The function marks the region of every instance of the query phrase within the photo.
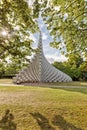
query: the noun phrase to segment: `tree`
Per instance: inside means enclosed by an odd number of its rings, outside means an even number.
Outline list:
[[[82,57],[81,56],[77,54],[78,55],[72,54],[71,54],[69,59],[67,60],[69,61],[63,62],[54,62],[53,65],[54,66],[58,69],[62,71],[72,77],[73,80],[83,80],[87,81],[87,61],[84,61]]]
[[[35,11],[39,11],[43,18],[43,19],[47,25],[47,29],[50,31],[50,35],[53,36],[53,42],[50,44],[51,46],[59,49],[64,53],[69,56],[69,54],[73,53],[77,53],[77,51],[80,55],[84,53],[84,56],[87,57],[87,35],[86,37],[87,31],[87,1],[85,0],[51,0],[49,1],[45,0],[41,2],[41,0],[36,0],[37,4],[36,5]],[[39,10],[37,8],[38,6]]]
[[[0,78],[2,78],[4,74],[4,63],[0,62]]]
[[[70,62],[54,62],[53,65],[54,66],[58,69],[67,74],[75,81],[77,80],[81,80],[82,76],[81,74],[81,70],[80,69],[75,67],[76,66],[72,66],[68,63]]]
[[[27,63],[25,61],[24,63],[22,59],[17,59],[18,58],[14,59],[11,59],[11,62],[6,64],[4,68],[4,75],[2,76],[7,77],[11,77],[15,76],[15,73],[16,75],[19,71],[21,69],[26,66],[27,66]],[[22,63],[21,61],[22,60]]]
[[[80,69],[82,74],[82,79],[87,81],[87,61],[85,61],[80,65]]]
[[[26,59],[27,54],[28,55],[31,55],[31,53],[33,50],[31,47],[31,45],[33,41],[29,38],[30,34],[35,32],[39,29],[38,28],[37,24],[33,17],[35,16],[32,14],[32,10],[30,6],[29,8],[27,1],[23,0],[14,0],[16,1],[10,0],[0,0],[0,59],[6,59],[6,57],[10,57],[12,56],[16,58],[22,58]]]
[[[76,68],[79,68],[82,63],[83,63],[83,59],[81,55],[78,54],[80,53],[74,53],[76,54],[73,53],[69,55],[68,63],[72,69],[72,67]]]

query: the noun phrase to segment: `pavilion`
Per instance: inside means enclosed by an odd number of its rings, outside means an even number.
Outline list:
[[[39,83],[54,82],[70,82],[72,81],[71,77],[59,70],[50,64],[45,57],[43,52],[42,41],[42,36],[40,31],[39,43],[38,41],[38,46],[37,50],[38,50],[32,59],[28,67],[27,67],[23,69],[13,78],[13,82],[17,84],[26,83],[34,83],[38,82]]]

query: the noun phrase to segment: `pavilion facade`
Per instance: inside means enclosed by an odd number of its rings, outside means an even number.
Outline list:
[[[40,32],[40,35],[38,45],[38,50],[32,59],[28,67],[27,67],[23,69],[13,78],[13,82],[18,84],[25,83],[40,82],[42,83],[45,82],[43,83],[48,82],[70,82],[72,81],[71,77],[59,70],[50,64],[45,57],[43,52],[42,41],[42,37]]]

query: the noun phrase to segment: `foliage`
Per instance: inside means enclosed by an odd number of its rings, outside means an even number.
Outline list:
[[[83,80],[86,80],[87,82],[87,61],[85,61],[80,65],[80,69],[82,74]]]
[[[86,37],[87,31],[87,1],[85,0],[59,0],[61,1],[56,0],[52,0],[48,1],[44,0],[45,1],[37,0],[36,0],[37,4],[36,3],[36,8],[34,8],[36,12],[40,13],[43,18],[43,19],[47,25],[47,29],[49,30],[50,34],[53,38],[53,42],[50,44],[51,46],[59,49],[64,53],[68,55],[72,53],[76,53],[78,52],[80,54],[84,53],[84,56],[87,56],[86,54],[87,52],[87,35]],[[39,10],[37,8],[38,6]]]
[[[83,63],[83,59],[82,56],[77,53],[73,54],[70,54],[69,57],[68,62],[71,66],[75,66],[77,68]]]
[[[0,77],[3,78],[8,77],[9,78],[15,76],[15,74],[17,74],[21,68],[22,70],[24,66],[25,67],[30,63],[25,62],[25,60],[22,59],[16,59],[18,58],[14,59],[10,59],[12,60],[8,62],[1,62],[0,65]],[[22,62],[20,61],[22,60]],[[23,61],[24,61],[24,62],[23,62]]]
[[[84,61],[80,66],[81,71],[83,72],[87,72],[87,61]]]
[[[79,52],[81,55],[84,51],[84,55],[86,56],[87,49],[87,39],[86,35],[87,31],[87,1],[85,0],[64,0],[66,1],[60,0],[61,1],[52,0],[48,1],[44,0],[35,0],[33,4],[33,9],[30,5],[29,7],[27,1],[21,0],[23,1],[17,0],[14,1],[10,0],[1,0],[0,3],[0,28],[1,32],[6,30],[8,34],[7,37],[0,34],[0,56],[2,59],[8,55],[10,54],[19,58],[21,57],[25,57],[26,55],[30,55],[32,50],[31,47],[32,40],[29,39],[30,33],[30,32],[33,33],[38,30],[38,28],[35,20],[39,17],[40,13],[47,25],[47,29],[51,30],[50,31],[50,35],[52,35],[54,40],[51,44],[51,46],[61,49],[62,52],[64,52],[69,55],[69,54]]]
[[[87,80],[87,75],[86,77],[87,73],[87,61],[82,61],[84,60],[80,57],[82,56],[78,56],[73,54],[71,55],[70,56],[70,60],[69,58],[67,62],[54,62],[53,65],[58,69],[62,71],[72,77],[73,80]]]
[[[54,62],[53,66],[54,66],[58,69],[67,74],[75,81],[75,80],[79,80],[80,78],[81,73],[79,68],[73,67],[75,66],[71,67],[71,65],[67,62],[62,62],[64,63],[60,62]]]
[[[0,78],[3,77],[4,73],[4,65],[1,61],[0,63]]]
[[[31,47],[32,42],[34,42],[29,38],[30,34],[36,32],[38,29],[37,24],[34,19],[32,14],[32,10],[30,6],[29,8],[27,1],[21,0],[14,0],[16,1],[10,0],[0,0],[0,59],[4,59],[9,56],[13,56],[18,59],[23,58],[27,59],[26,58],[27,55],[31,55],[31,53],[33,50]]]

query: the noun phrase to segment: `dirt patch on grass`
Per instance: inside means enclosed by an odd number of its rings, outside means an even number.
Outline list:
[[[29,104],[33,103],[34,99],[31,98],[35,95],[31,92],[14,92],[16,93],[12,92],[0,92],[0,104],[23,104],[21,103],[25,104]]]
[[[40,98],[38,93],[36,92],[31,92],[33,91],[29,92],[30,91],[26,92],[0,92],[0,104],[6,104],[11,105],[9,104],[13,105],[11,104],[15,105],[19,104],[17,105],[28,105],[32,106],[30,105],[37,107],[43,105],[41,104],[46,105],[47,105],[47,102],[43,101],[43,104],[41,100],[40,102]],[[51,102],[48,103],[51,104]]]

